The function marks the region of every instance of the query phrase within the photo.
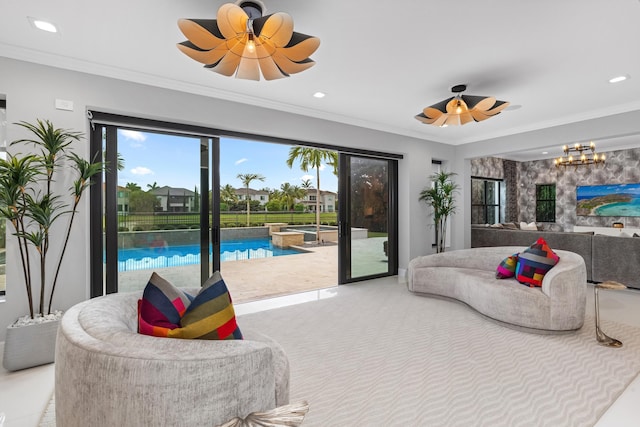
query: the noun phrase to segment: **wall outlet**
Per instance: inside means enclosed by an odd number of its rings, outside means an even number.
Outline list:
[[[74,108],[73,101],[68,100],[56,99],[55,102],[55,108],[60,110],[73,111]]]

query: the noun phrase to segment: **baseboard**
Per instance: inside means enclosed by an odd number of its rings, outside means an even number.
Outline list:
[[[406,278],[407,274],[407,269],[398,268],[398,277],[405,278]]]

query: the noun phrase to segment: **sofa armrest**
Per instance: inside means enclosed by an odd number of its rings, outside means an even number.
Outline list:
[[[555,251],[560,258],[559,262],[545,274],[542,283],[542,292],[546,295],[552,298],[558,298],[562,300],[571,300],[584,298],[582,294],[586,292],[586,285],[587,279],[585,263],[583,257],[578,254],[572,252],[560,250]]]

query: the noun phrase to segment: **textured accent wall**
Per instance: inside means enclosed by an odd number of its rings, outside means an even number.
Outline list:
[[[487,157],[483,158],[471,159],[471,173],[472,177],[476,177],[496,179],[500,180],[504,179],[503,160],[499,158],[491,157]]]
[[[599,227],[610,227],[613,222],[622,222],[627,228],[640,228],[640,217],[612,217],[576,216],[576,186],[630,183],[640,183],[640,148],[605,153],[607,160],[604,166],[556,168],[552,159],[527,162],[517,162],[495,158],[487,158],[471,159],[471,175],[475,177],[503,179],[506,187],[506,209],[505,222],[535,222],[536,184],[556,184],[556,223],[544,223],[544,230],[565,231],[573,231],[573,225]]]
[[[519,193],[518,197],[519,221],[531,222],[535,220],[535,188],[536,184],[556,183],[557,200],[556,207],[556,224],[545,224],[545,229],[572,231],[574,225],[601,227],[610,227],[613,222],[622,222],[627,227],[640,228],[640,217],[612,217],[576,216],[576,186],[630,183],[640,183],[640,148],[605,153],[607,159],[605,165],[596,167],[582,167],[556,168],[551,160],[545,160],[519,163]]]
[[[519,217],[518,198],[518,163],[510,160],[503,160],[503,169],[505,188],[506,186],[505,193],[506,194],[505,201],[505,222],[517,222]]]

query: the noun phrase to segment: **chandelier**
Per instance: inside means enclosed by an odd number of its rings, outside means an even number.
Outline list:
[[[188,40],[177,44],[180,50],[195,61],[205,64],[205,68],[226,76],[234,76],[240,79],[260,80],[261,73],[265,80],[279,79],[306,70],[316,63],[308,57],[319,48],[320,39],[299,33],[293,31],[293,21],[290,15],[281,12],[263,16],[265,8],[261,1],[240,1],[224,4],[217,10],[217,19],[178,19],[178,26]]]
[[[597,165],[601,163],[604,164],[605,160],[605,155],[596,153],[595,143],[593,141],[588,145],[584,145],[577,143],[573,146],[563,145],[563,155],[553,160],[556,167],[565,166],[580,166]]]
[[[509,105],[510,102],[500,101],[493,97],[462,95],[467,87],[463,84],[452,86],[451,91],[456,95],[431,106],[424,108],[423,112],[414,117],[423,123],[441,127],[445,127],[451,125],[463,125],[472,121],[479,122],[498,114]]]

